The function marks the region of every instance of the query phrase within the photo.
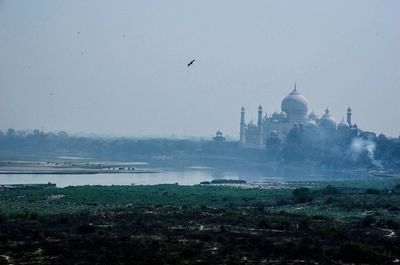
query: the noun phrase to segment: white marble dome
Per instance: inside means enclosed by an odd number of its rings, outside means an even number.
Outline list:
[[[272,115],[272,118],[275,120],[279,119],[279,114],[276,110]]]
[[[329,109],[327,109],[326,108],[325,113],[320,120],[320,125],[325,128],[331,129],[335,129],[336,127],[336,122],[334,118],[330,113]]]
[[[286,113],[294,111],[305,112],[307,113],[308,109],[308,102],[306,98],[295,88],[289,95],[284,98],[281,104],[281,107],[282,111],[286,112]]]
[[[252,119],[248,124],[247,126],[250,127],[257,127],[257,126]]]
[[[281,111],[279,114],[279,118],[282,119],[282,120],[287,118],[287,116],[286,112]]]
[[[339,124],[338,122],[337,128],[340,129],[348,129],[350,127],[348,123],[343,119],[342,120]]]
[[[315,114],[313,110],[309,115],[308,117],[310,118],[308,119],[315,120],[313,121],[318,120],[318,115]]]
[[[272,130],[274,131],[271,131],[270,136],[271,137],[278,137],[278,132],[276,130]]]
[[[304,120],[306,115],[307,115],[308,109],[308,103],[307,99],[295,88],[294,89],[289,95],[285,97],[281,103],[281,108],[283,112],[287,113],[289,119],[293,120],[297,120],[301,121]]]
[[[309,129],[317,128],[318,126],[314,120],[308,120],[308,121],[304,123],[304,128]]]

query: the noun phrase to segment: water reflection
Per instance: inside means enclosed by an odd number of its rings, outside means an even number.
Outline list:
[[[182,185],[192,185],[197,184],[204,180],[210,181],[212,179],[210,174],[206,171],[165,171],[167,172],[153,173],[129,174],[128,173],[114,174],[47,174],[18,174],[0,175],[0,184],[26,184],[47,183],[49,182],[56,183],[58,187],[86,185],[129,185],[133,184],[138,185],[145,185],[168,184],[178,183]]]
[[[0,184],[24,184],[47,183],[49,182],[56,183],[58,187],[86,185],[145,185],[168,184],[178,183],[181,185],[193,185],[198,184],[202,181],[210,181],[214,179],[240,179],[249,182],[276,182],[299,181],[335,181],[371,179],[376,177],[370,175],[365,171],[348,171],[350,172],[303,170],[292,170],[286,169],[259,171],[254,170],[238,171],[228,171],[207,169],[195,170],[171,171],[165,171],[158,173],[124,174],[70,174],[66,175],[50,174],[16,174],[0,175]]]
[[[216,175],[219,178],[225,178],[229,175],[231,179],[238,179],[245,180],[248,182],[277,182],[300,181],[340,181],[363,180],[377,179],[377,177],[370,174],[365,170],[357,171],[333,170],[313,169],[307,168],[309,169],[301,168],[303,169],[287,168],[274,169],[262,171],[248,171],[250,170],[235,172],[222,172]]]

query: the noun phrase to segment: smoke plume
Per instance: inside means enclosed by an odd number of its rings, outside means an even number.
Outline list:
[[[381,162],[375,159],[374,154],[376,149],[376,145],[373,141],[365,139],[359,138],[354,138],[351,144],[350,149],[351,155],[354,160],[359,160],[360,156],[366,154],[366,155],[372,164],[377,167],[382,168],[382,166]]]

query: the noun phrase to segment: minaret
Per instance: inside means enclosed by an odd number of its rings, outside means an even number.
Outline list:
[[[350,107],[348,107],[347,110],[347,122],[349,125],[350,127],[352,124],[352,119],[351,121],[352,115],[352,111]]]
[[[258,139],[257,144],[259,149],[263,149],[263,138],[262,121],[262,106],[260,105],[258,109],[258,120],[257,124],[258,130]]]
[[[243,107],[241,108],[241,112],[240,129],[240,146],[244,146],[245,144],[245,125],[246,127],[245,120],[245,108]]]

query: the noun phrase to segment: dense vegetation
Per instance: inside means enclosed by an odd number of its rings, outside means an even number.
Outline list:
[[[314,161],[327,167],[336,168],[364,166],[371,167],[400,168],[400,139],[390,139],[382,135],[378,137],[372,133],[363,133],[357,137],[351,134],[341,133],[328,134],[321,131],[308,131],[298,127],[289,133],[286,144],[282,144],[277,141],[268,143],[269,147],[265,150],[240,149],[238,143],[233,141],[221,142],[215,142],[210,140],[166,139],[161,138],[153,139],[108,138],[82,137],[69,136],[66,132],[52,133],[45,133],[36,129],[32,133],[10,129],[5,133],[0,132],[0,155],[13,155],[21,157],[21,155],[54,157],[55,156],[82,156],[97,159],[108,159],[126,161],[145,161],[155,165],[180,167],[178,166],[198,165],[233,168],[248,168],[261,167],[267,163],[272,161],[280,163]],[[359,139],[359,144],[354,146],[354,139]]]
[[[398,181],[392,180],[377,183],[337,183],[333,186],[325,183],[307,183],[308,187],[288,188],[270,190],[256,189],[242,189],[213,186],[187,186],[169,185],[147,186],[87,186],[58,189],[38,189],[32,188],[0,191],[0,264],[39,264],[101,264],[245,264],[254,263],[297,264],[301,263],[314,264],[348,264],[352,263],[389,264],[400,257],[400,186]]]

